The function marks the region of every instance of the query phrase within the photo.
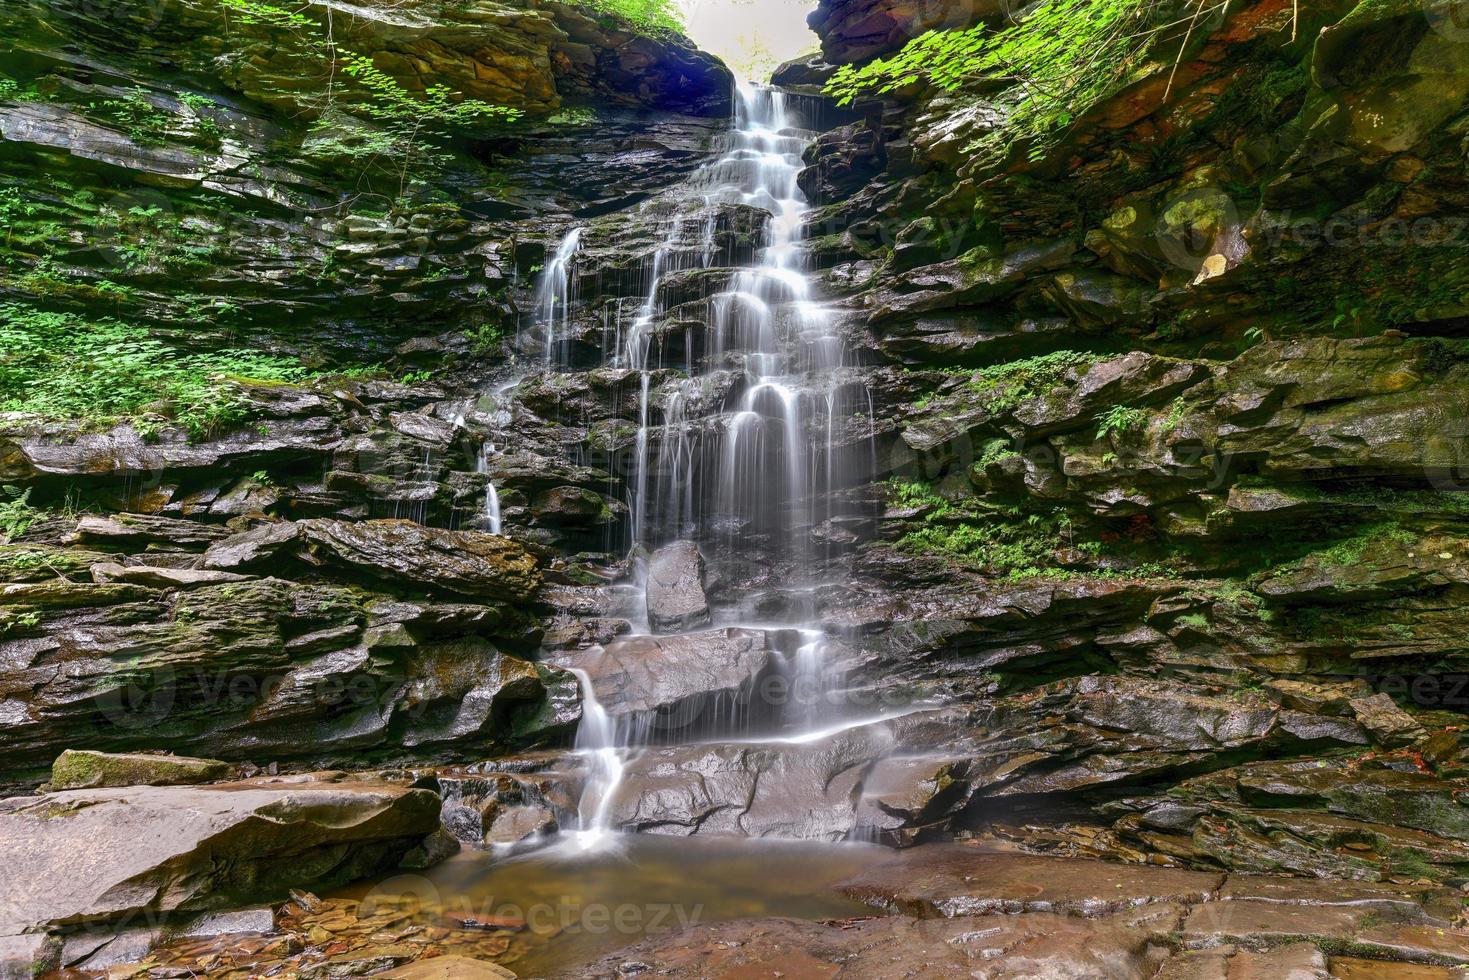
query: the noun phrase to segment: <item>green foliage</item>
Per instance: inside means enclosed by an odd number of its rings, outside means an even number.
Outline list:
[[[983,395],[986,406],[992,413],[1012,410],[1026,400],[1045,394],[1066,380],[1067,374],[1071,369],[1090,365],[1097,360],[1096,355],[1071,351],[1059,351],[986,368],[977,373],[970,383],[971,387]]]
[[[1076,542],[1071,516],[1059,508],[1050,513],[988,512],[943,501],[940,507],[924,515],[923,523],[898,540],[898,547],[910,551],[945,554],[983,567],[992,574],[1018,579],[1041,576],[1065,578],[1077,574],[1057,566],[1056,551],[1069,547],[1094,556],[1101,553],[1101,543],[1093,541]],[[922,490],[910,490],[913,499],[921,499]]]
[[[564,107],[548,118],[546,122],[556,125],[580,126],[593,124],[598,120],[595,111],[587,107]]]
[[[1118,405],[1110,408],[1098,417],[1097,439],[1101,440],[1122,437],[1134,432],[1138,432],[1145,428],[1150,415],[1146,410]]]
[[[984,470],[989,466],[1007,459],[1020,456],[1019,452],[1007,441],[1003,439],[995,439],[987,443],[975,465],[977,469]]]
[[[376,129],[342,114],[335,105],[338,92],[329,84],[327,97],[317,108],[320,115],[304,148],[311,156],[355,163],[366,173],[383,163],[398,178],[397,196],[404,194],[411,183],[441,168],[450,159],[440,144],[456,132],[489,122],[511,122],[521,118],[521,110],[463,97],[442,85],[430,85],[423,93],[409,91],[375,65],[371,57],[341,47],[315,20],[295,10],[258,0],[219,0],[244,23],[268,25],[290,33],[295,43],[321,59],[333,82],[338,69],[355,84],[355,91],[340,92],[343,101],[375,123]]]
[[[579,5],[602,14],[615,16],[652,35],[682,35],[684,28],[682,15],[675,0],[577,0]]]
[[[27,102],[35,102],[46,101],[48,97],[38,89],[35,83],[24,83],[4,75],[0,75],[0,101]]]
[[[212,148],[217,148],[221,145],[224,134],[223,130],[210,113],[219,109],[215,102],[207,97],[191,93],[181,93],[178,100],[188,108],[192,116],[193,128],[202,141]]]
[[[221,5],[236,15],[242,24],[253,25],[264,25],[287,29],[315,29],[317,23],[297,10],[293,10],[257,0],[221,0]]]
[[[1173,432],[1188,414],[1188,409],[1184,398],[1181,394],[1173,402],[1168,413],[1163,419],[1160,425],[1161,430],[1166,433]]]
[[[143,88],[135,86],[128,94],[121,98],[96,101],[90,104],[91,111],[106,121],[126,131],[130,139],[139,144],[160,144],[165,142],[174,119],[172,114],[154,105]]]
[[[23,491],[16,487],[7,485],[0,488],[0,542],[8,542],[23,534],[33,525],[45,517],[43,513],[29,503],[31,491],[27,489]]]
[[[844,66],[826,84],[826,91],[844,105],[863,94],[882,94],[923,81],[952,92],[974,79],[1010,83],[1005,126],[1011,137],[1032,140],[1032,155],[1040,154],[1083,112],[1124,85],[1158,35],[1161,5],[1157,0],[1043,0],[1020,19],[997,30],[982,25],[966,29],[929,31],[911,40],[896,54],[860,67]]]
[[[308,372],[295,361],[248,350],[225,350],[201,354],[180,354],[150,335],[144,327],[112,319],[88,320],[71,314],[48,312],[18,304],[0,305],[0,411],[33,413],[50,418],[67,418],[105,424],[146,414],[165,415],[196,437],[243,422],[249,407],[234,381],[297,382],[306,379]]]
[[[483,355],[495,352],[507,335],[506,325],[501,320],[489,320],[479,324],[468,332],[472,352],[478,355]]]
[[[952,511],[951,504],[927,483],[893,479],[882,485],[890,502],[903,509],[933,508],[930,517],[946,515]]]

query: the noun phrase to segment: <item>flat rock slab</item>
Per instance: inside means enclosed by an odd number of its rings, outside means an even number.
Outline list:
[[[104,562],[93,565],[90,570],[93,581],[99,584],[120,583],[133,584],[162,589],[184,589],[207,585],[224,584],[251,580],[252,576],[204,569],[171,568],[145,565],[126,566],[116,563]]]
[[[152,754],[117,754],[83,750],[66,750],[53,763],[51,784],[52,791],[131,786],[193,785],[225,779],[234,769],[229,763],[215,760]]]
[[[1310,943],[1296,943],[1261,951],[1228,948],[1197,951],[1181,951],[1164,961],[1155,980],[1328,980],[1327,956]],[[1379,967],[1390,967],[1396,964],[1379,963]],[[1396,974],[1380,974],[1384,979]]]
[[[1174,902],[1191,904],[1208,900],[1223,885],[1224,874],[990,851],[963,845],[933,845],[903,853],[837,885],[845,894],[872,906],[920,917],[954,917],[996,913],[1059,912],[1085,916],[1102,915],[1149,904]]]
[[[0,937],[83,923],[113,923],[176,912],[225,908],[283,895],[289,886],[330,887],[394,866],[405,852],[438,827],[439,799],[433,792],[372,783],[326,782],[299,777],[251,780],[203,787],[133,787],[77,790],[0,801],[0,852],[8,855],[0,870]]]
[[[964,977],[992,980],[1099,980],[1142,980],[1155,976],[1157,965],[1149,955],[1148,936],[1164,923],[1143,924],[1121,917],[1109,920],[1093,920],[1053,914],[1037,913],[980,919],[916,920],[892,916],[833,925],[789,919],[755,919],[701,926],[627,948],[562,976],[582,978],[642,975],[664,978],[753,978],[784,977],[790,980]],[[633,963],[647,969],[628,970]]]
[[[1329,976],[1338,980],[1463,980],[1463,971],[1451,967],[1426,964],[1398,963],[1352,957],[1333,957],[1329,961]]]
[[[392,584],[482,599],[524,602],[541,584],[535,558],[522,546],[502,536],[475,531],[455,531],[426,527],[409,521],[389,519],[350,522],[327,519],[309,519],[296,522],[270,522],[215,543],[203,556],[203,569],[221,571],[269,568],[288,554],[309,565],[323,565]]]
[[[416,961],[410,965],[391,970],[377,975],[392,980],[515,980],[517,975],[509,969],[489,962],[471,959],[467,957],[450,955]]]
[[[1469,931],[1444,927],[1441,923],[1421,921],[1382,921],[1385,917],[1367,905],[1292,905],[1259,901],[1237,900],[1205,903],[1190,909],[1179,936],[1185,944],[1198,947],[1229,944],[1252,945],[1271,945],[1292,939],[1305,939],[1318,944],[1337,945],[1345,943],[1392,958],[1469,964]]]

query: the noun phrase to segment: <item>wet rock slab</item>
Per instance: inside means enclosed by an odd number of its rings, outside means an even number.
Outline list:
[[[1030,912],[1061,912],[1078,915],[1100,915],[1156,903],[1194,903],[1208,901],[1224,883],[1224,874],[1155,867],[1066,860],[1044,856],[1002,852],[964,845],[935,845],[920,848],[877,865],[870,871],[838,884],[843,893],[878,908],[923,917]]]
[[[760,676],[771,667],[773,653],[764,630],[726,629],[693,634],[660,637],[638,636],[616,640],[603,647],[592,647],[578,658],[575,665],[586,671],[604,708],[614,716],[647,716],[658,713],[661,728],[676,729],[698,722],[708,702],[721,698],[736,699],[749,692]]]
[[[1142,980],[1153,976],[1157,966],[1149,945],[1149,932],[1131,920],[1099,921],[1039,913],[989,919],[922,920],[887,918],[831,924],[785,919],[756,919],[696,927],[674,937],[658,939],[622,950],[565,976],[581,978],[647,975],[680,978],[737,977],[854,978],[890,977],[1045,978],[1049,980]]]
[[[198,787],[126,787],[68,791],[0,801],[0,848],[7,856],[0,878],[7,901],[0,908],[0,935],[8,936],[85,923],[99,924],[235,906],[259,898],[281,897],[290,886],[334,886],[393,867],[403,854],[438,827],[439,798],[431,792],[370,783],[336,782],[308,777],[282,777]]]

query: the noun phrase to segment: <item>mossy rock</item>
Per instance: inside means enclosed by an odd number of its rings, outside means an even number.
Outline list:
[[[216,760],[149,754],[115,754],[86,750],[66,750],[57,758],[52,769],[51,790],[63,790],[150,785],[160,786],[201,784],[226,778],[232,774],[232,768],[228,763]]]

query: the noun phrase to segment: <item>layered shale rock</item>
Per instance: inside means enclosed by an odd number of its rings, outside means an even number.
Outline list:
[[[439,799],[432,793],[383,785],[303,778],[253,780],[210,787],[160,786],[72,790],[7,800],[0,809],[0,834],[11,857],[5,870],[8,899],[0,926],[5,951],[52,947],[52,962],[66,942],[65,932],[89,929],[105,939],[111,930],[127,927],[158,930],[170,917],[284,897],[290,887],[327,887],[393,867],[407,851],[438,826]],[[19,965],[7,956],[6,969]]]

